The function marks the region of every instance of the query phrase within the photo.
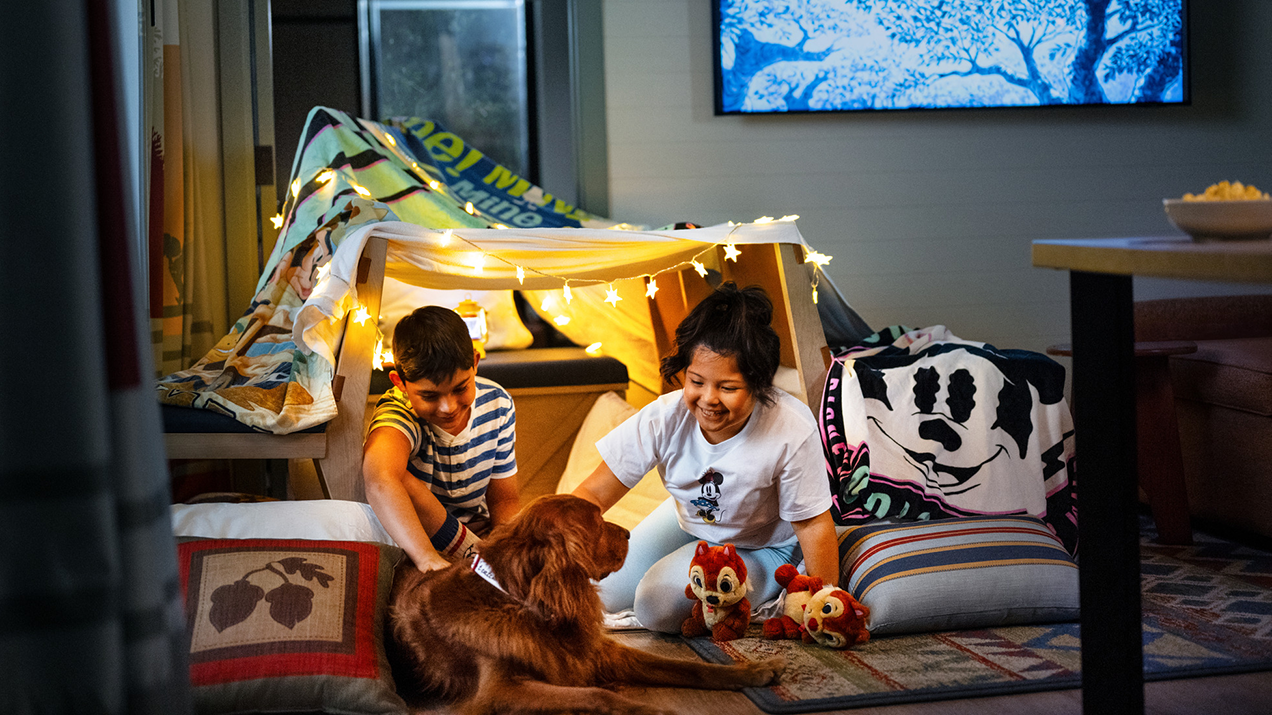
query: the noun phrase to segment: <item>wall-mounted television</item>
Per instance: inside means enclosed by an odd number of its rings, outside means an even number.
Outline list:
[[[863,111],[1101,104],[1183,104],[1189,101],[1186,0],[789,0],[712,0],[715,36],[715,114]]]

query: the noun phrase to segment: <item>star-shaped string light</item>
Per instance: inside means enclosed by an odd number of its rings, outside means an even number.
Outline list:
[[[804,263],[814,263],[818,266],[826,266],[833,258],[830,256],[811,249],[807,252]]]
[[[622,299],[618,294],[617,290],[611,283],[607,288],[604,302],[609,303],[616,307],[617,303]]]
[[[692,260],[691,264],[693,268],[700,276],[705,278],[707,274],[707,271],[704,265],[696,260]]]
[[[281,227],[284,221],[284,216],[281,214],[277,214],[270,219],[270,220],[274,228],[277,229]]]
[[[736,247],[734,243],[728,243],[724,245],[725,259],[737,263],[737,258],[741,252]]]
[[[656,294],[659,289],[654,278],[650,276],[648,276],[645,295],[647,298],[654,299]]]
[[[356,310],[353,317],[354,322],[361,326],[371,317],[365,306],[359,305]]]
[[[520,285],[524,285],[525,271],[523,267],[517,265],[516,270],[517,279]]]
[[[569,304],[572,300],[572,293],[568,281],[563,287],[563,294],[567,304]]]

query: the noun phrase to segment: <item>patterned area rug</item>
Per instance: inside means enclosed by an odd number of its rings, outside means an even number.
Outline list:
[[[773,713],[797,713],[1080,687],[1080,643],[1078,623],[1068,623],[876,638],[860,647],[841,652],[794,642],[749,637],[718,645],[703,637],[686,641],[705,660],[724,663],[782,656],[788,661],[787,669],[778,685],[744,690],[760,709]],[[1152,543],[1153,532],[1146,526],[1141,545],[1145,679],[1151,681],[1272,669],[1272,554],[1198,533],[1194,546],[1172,547]]]

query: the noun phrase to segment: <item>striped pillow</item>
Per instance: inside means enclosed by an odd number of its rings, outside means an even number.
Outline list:
[[[1013,517],[979,517],[900,523],[881,523],[850,527],[840,533],[841,584],[870,610],[869,631],[875,635],[967,629],[1029,623],[1075,621],[1079,615],[1078,568],[1060,542],[1040,520],[1025,516]]]

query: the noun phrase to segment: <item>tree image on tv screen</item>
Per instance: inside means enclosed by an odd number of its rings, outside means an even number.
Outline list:
[[[770,112],[1128,103],[1172,103],[1185,101],[1183,0],[797,0],[785,4],[758,0],[721,0],[719,8],[720,108],[725,112]]]

